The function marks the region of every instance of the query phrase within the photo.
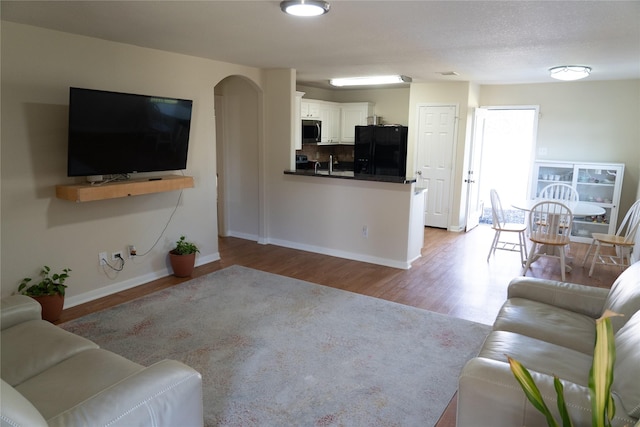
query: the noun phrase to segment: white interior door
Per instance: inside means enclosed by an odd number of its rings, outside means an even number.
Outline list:
[[[449,214],[451,210],[451,194],[453,163],[453,157],[455,142],[456,106],[420,106],[418,117],[418,174],[421,186],[427,188],[425,206],[424,222],[426,226],[441,228],[449,228]]]
[[[483,213],[483,201],[480,195],[480,184],[483,146],[485,123],[487,113],[487,109],[477,108],[474,114],[474,120],[473,137],[471,143],[469,166],[465,180],[467,191],[467,201],[466,232],[477,226]]]

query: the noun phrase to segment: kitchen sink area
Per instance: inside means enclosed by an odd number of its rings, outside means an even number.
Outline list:
[[[325,170],[317,170],[319,171],[313,173],[320,175],[330,175],[342,177],[352,177],[352,179],[355,175],[353,171],[346,171],[336,170],[329,172],[331,171]]]

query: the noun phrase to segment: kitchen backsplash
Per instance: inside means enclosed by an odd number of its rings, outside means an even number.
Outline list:
[[[303,150],[296,150],[296,154],[303,154],[307,155],[309,161],[327,162],[329,160],[329,156],[332,155],[339,161],[348,162],[354,162],[354,145],[303,145]]]

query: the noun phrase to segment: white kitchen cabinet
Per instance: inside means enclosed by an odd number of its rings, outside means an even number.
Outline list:
[[[535,198],[545,186],[552,183],[561,182],[568,184],[577,189],[580,201],[585,201],[596,204],[605,209],[605,214],[595,217],[575,217],[571,235],[573,241],[590,243],[592,233],[602,233],[615,234],[619,210],[619,205],[625,165],[620,163],[592,163],[584,162],[580,163],[547,161],[535,161],[531,192],[531,197]]]
[[[367,125],[367,117],[373,116],[374,110],[374,103],[360,102],[362,103],[344,103],[340,104],[341,118],[340,123],[340,144],[354,145],[355,141],[355,126],[360,126]]]
[[[340,106],[336,103],[324,102],[319,104],[320,113],[320,119],[322,122],[322,126],[321,141],[318,145],[327,144],[337,144],[340,140]]]
[[[301,114],[301,118],[304,119],[308,118],[309,119],[320,119],[320,102],[309,101],[302,99],[300,108]]]

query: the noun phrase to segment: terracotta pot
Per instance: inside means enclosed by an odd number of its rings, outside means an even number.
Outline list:
[[[195,264],[195,260],[196,254],[180,255],[171,252],[169,253],[171,265],[175,276],[180,277],[187,277],[191,276],[194,269]]]
[[[46,320],[50,322],[54,322],[58,320],[61,316],[63,310],[64,302],[64,296],[60,295],[46,295],[44,296],[33,297],[42,307],[42,319]]]

